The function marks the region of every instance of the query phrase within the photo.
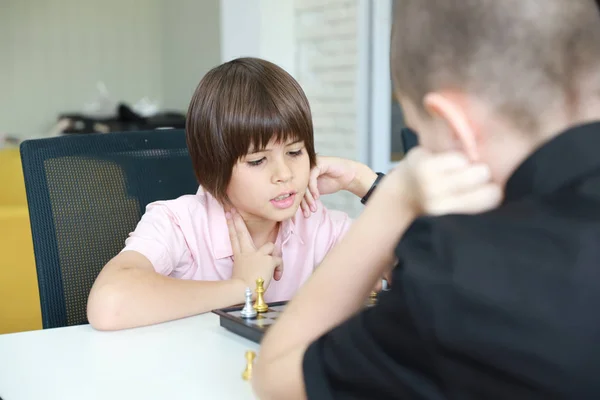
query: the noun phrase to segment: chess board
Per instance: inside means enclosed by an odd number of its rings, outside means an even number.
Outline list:
[[[267,312],[258,314],[255,318],[250,319],[242,318],[240,312],[244,305],[236,306],[212,311],[219,316],[220,322],[220,326],[252,341],[259,343],[270,326],[274,324],[281,313],[285,308],[287,301],[270,303]],[[366,303],[366,308],[376,304],[376,298],[371,298]]]
[[[241,318],[240,313],[243,305],[222,309],[212,311],[219,316],[221,326],[239,335],[259,344],[264,334],[270,326],[274,324],[281,312],[285,309],[286,301],[278,302],[270,303],[267,312],[258,314],[255,318],[249,319]]]

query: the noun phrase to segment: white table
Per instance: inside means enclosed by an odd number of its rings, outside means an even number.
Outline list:
[[[244,354],[246,350],[258,351],[259,345],[232,333],[219,326],[218,316],[208,313],[203,315],[149,327],[115,332],[98,332],[88,325],[12,334],[0,335],[0,397],[4,400],[55,399],[66,400],[75,399],[79,400],[96,399],[108,400],[127,399],[160,400],[181,399],[254,399],[249,382],[242,381],[241,374],[245,367]]]

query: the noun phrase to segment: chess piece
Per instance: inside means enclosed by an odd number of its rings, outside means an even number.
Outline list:
[[[388,291],[390,290],[389,283],[386,279],[382,279],[382,291]]]
[[[246,363],[246,367],[242,374],[242,378],[246,381],[249,381],[252,377],[252,370],[254,359],[256,355],[254,351],[247,350],[245,354]]]
[[[371,291],[371,292],[367,301],[367,305],[371,305],[370,306],[378,304],[377,303],[377,299],[378,293],[375,291]]]
[[[257,312],[254,308],[252,304],[252,292],[250,288],[246,288],[245,295],[245,304],[243,308],[240,312],[240,316],[244,318],[253,318],[257,316]]]
[[[264,298],[264,291],[265,293],[264,285],[264,281],[261,277],[256,280],[257,289],[256,287],[256,301],[253,307],[259,313],[263,313],[267,311],[269,306],[265,303]]]

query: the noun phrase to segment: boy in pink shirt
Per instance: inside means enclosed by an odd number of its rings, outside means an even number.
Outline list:
[[[361,198],[367,195],[379,177],[365,165],[348,160],[315,156],[312,120],[308,102],[298,83],[282,69],[261,59],[244,58],[225,63],[208,72],[195,91],[188,110],[186,130],[189,151],[200,186],[196,194],[150,204],[135,230],[125,242],[125,248],[103,268],[91,291],[88,302],[88,320],[97,329],[121,329],[157,323],[193,315],[243,302],[246,287],[254,289],[256,278],[265,279],[266,302],[289,300],[352,223],[345,213],[326,210],[317,198],[321,195],[347,189]]]

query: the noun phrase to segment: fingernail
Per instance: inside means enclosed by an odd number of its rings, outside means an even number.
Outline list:
[[[225,215],[226,219],[229,219],[227,220],[231,219],[231,214],[230,212],[226,212]]]
[[[312,211],[315,212],[316,212],[317,209],[315,205],[312,205],[311,208]]]

